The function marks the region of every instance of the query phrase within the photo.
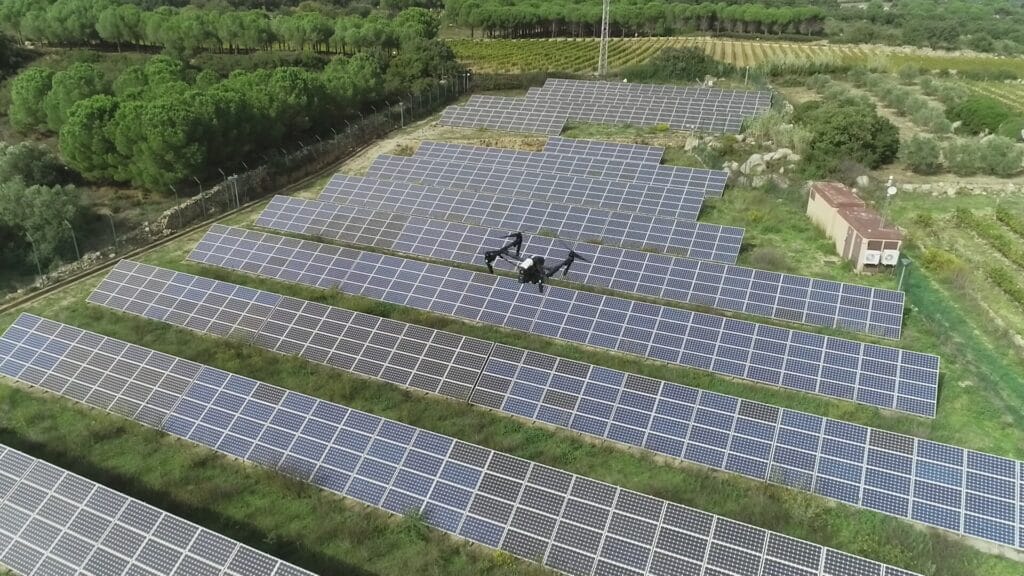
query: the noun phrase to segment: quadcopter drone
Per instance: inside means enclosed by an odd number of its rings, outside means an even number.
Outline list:
[[[521,258],[523,235],[520,231],[504,236],[504,238],[513,240],[501,248],[484,252],[485,263],[490,272],[494,273],[493,263],[499,258],[514,265],[518,276],[519,283],[524,284],[529,283],[538,285],[539,292],[543,294],[545,280],[553,276],[561,269],[563,278],[565,277],[574,261],[578,259],[584,262],[590,261],[570,248],[567,257],[555,266],[551,267],[545,267],[545,258],[541,256],[533,256]]]

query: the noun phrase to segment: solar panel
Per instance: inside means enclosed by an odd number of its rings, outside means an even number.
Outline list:
[[[708,196],[721,196],[729,175],[723,171],[659,165],[641,162],[598,159],[577,155],[530,151],[428,141],[422,141],[419,146],[414,158],[469,164],[477,164],[537,172],[563,174],[598,179],[613,180],[656,185],[673,195],[683,195],[701,199]]]
[[[510,203],[520,199],[530,199],[692,221],[697,219],[705,197],[697,194],[679,194],[665,187],[621,181],[605,180],[569,175],[502,167],[498,164],[480,163],[470,164],[454,161],[381,155],[371,164],[367,176],[385,179],[437,185],[453,190],[470,191],[502,196]]]
[[[674,575],[701,570],[724,572],[740,564],[752,566],[771,564],[787,575],[884,576],[907,573],[887,566],[542,465],[203,365],[185,390],[179,394],[172,413],[157,427],[164,431],[396,514],[418,513],[426,524],[488,547],[500,549],[567,574],[637,574]],[[23,313],[1,338],[8,361],[15,354],[29,357],[28,365],[44,372],[71,364],[77,370],[80,363],[59,357],[51,365],[34,364],[42,348],[67,347],[86,337],[109,341],[101,336]],[[96,383],[75,377],[79,386],[95,389]],[[19,373],[11,377],[35,385]],[[266,574],[271,572],[256,570],[245,574]]]
[[[1012,523],[1001,510],[1018,506],[1011,489],[988,490],[992,476],[1013,479],[1018,462],[897,434],[538,353],[292,299],[284,299],[254,345],[405,386],[417,388],[506,413],[653,451],[670,457],[814,493],[848,503],[1006,544],[1014,545]],[[189,285],[189,299],[207,307],[207,316],[230,304],[219,300],[220,295],[236,293],[238,286],[179,273],[161,289],[155,278],[169,271],[124,261],[111,272],[89,300],[99,303],[115,302],[118,309],[184,326],[187,321],[162,314],[168,298],[180,293],[179,285]],[[911,504],[917,511],[930,505],[929,495],[906,492],[913,482],[946,484],[970,477],[972,482],[962,486],[970,494],[960,501],[989,502],[985,507],[959,507],[951,512],[965,518],[965,530],[932,521],[920,513],[908,515]],[[433,364],[418,364],[412,356],[433,360],[466,357],[473,361],[461,363],[465,382],[475,382],[467,396],[464,387],[437,386],[446,370]],[[114,295],[145,286],[157,289],[137,292],[130,304],[114,301]],[[422,342],[447,343],[447,349],[424,348]],[[966,467],[965,476],[935,463]],[[277,295],[257,292],[252,299],[268,300]],[[895,484],[877,485],[878,478],[896,479]],[[900,499],[909,503],[901,509],[890,505]],[[893,464],[911,454],[913,463]]]
[[[47,576],[73,576],[79,574],[110,576],[130,575],[193,576],[202,575],[265,576],[303,576],[311,573],[123,494],[9,447],[0,445],[0,572],[5,566],[16,574]],[[68,341],[53,335],[32,332],[30,337],[43,346],[64,346]],[[88,334],[100,340],[101,336],[50,323],[48,327],[57,328],[65,334]],[[30,325],[39,319],[23,315],[18,321],[19,326]],[[23,340],[19,347],[31,354],[37,350]],[[42,365],[33,365],[39,370],[48,369]]]
[[[739,252],[743,233],[742,229],[653,216],[611,211],[602,209],[525,199],[510,203],[507,199],[486,193],[465,191],[450,191],[440,187],[338,174],[332,177],[319,198],[333,203],[400,212],[412,210],[415,214],[503,229],[556,235],[561,238],[665,252],[734,264]]]
[[[332,286],[344,292],[447,315],[640,356],[761,383],[853,401],[933,418],[938,384],[939,360],[936,356],[831,337],[559,287],[549,287],[543,295],[518,284],[514,279],[254,232],[214,226],[189,258],[198,262],[233,269],[258,266],[262,275],[323,287]],[[307,269],[314,254],[321,255],[323,263]]]
[[[700,86],[681,86],[662,84],[642,84],[622,82],[594,81],[554,78],[548,78],[541,90],[556,93],[587,93],[611,95],[623,94],[663,96],[674,96],[680,98],[736,101],[757,102],[767,106],[771,101],[771,92],[742,90],[729,90]]]
[[[570,281],[649,296],[806,324],[845,329],[896,339],[900,336],[904,298],[901,292],[726,265],[620,248],[593,245],[580,248],[592,263],[578,261],[573,264]],[[483,266],[482,251],[504,245],[507,231],[415,216],[282,196],[276,196],[258,217],[256,225],[271,229],[371,246],[438,259]],[[566,247],[557,239],[535,235],[524,235],[525,254],[556,255],[565,253]],[[499,259],[495,265],[511,270],[511,265]]]
[[[663,125],[676,130],[728,133],[736,133],[740,130],[743,119],[741,108],[725,109],[727,105],[657,100],[652,98],[638,99],[619,99],[576,100],[563,97],[548,97],[543,95],[529,94],[526,99],[496,96],[473,96],[458,112],[464,120],[469,115],[476,115],[475,121],[467,126],[502,129],[501,126],[487,125],[479,119],[505,114],[507,110],[526,109],[553,117],[602,124],[645,126]],[[441,125],[450,125],[443,118]]]
[[[600,93],[584,90],[555,88],[531,88],[525,97],[529,101],[551,100],[569,104],[574,111],[577,105],[582,104],[593,107],[610,108],[618,106],[628,107],[678,116],[688,113],[705,115],[720,118],[740,119],[760,113],[767,107],[767,103],[744,95],[735,96],[710,94],[687,96],[673,96],[618,93]],[[475,102],[488,97],[478,96],[470,99],[468,105],[473,106]]]
[[[626,161],[636,161],[656,164],[660,163],[665,151],[664,147],[635,144],[564,138],[557,135],[549,138],[544,148],[544,152],[578,155],[609,160]]]
[[[567,120],[567,116],[557,110],[550,110],[547,105],[534,103],[521,99],[509,99],[501,105],[488,108],[471,108],[463,106],[450,106],[443,113],[439,121],[440,126],[479,128],[487,128],[512,132],[533,133],[549,135],[559,135]]]

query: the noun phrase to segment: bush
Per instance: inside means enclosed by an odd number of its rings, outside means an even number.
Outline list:
[[[1024,140],[1024,118],[1013,118],[1003,122],[999,127],[996,132],[997,135],[1008,138],[1017,142]]]
[[[897,69],[897,75],[904,84],[913,84],[921,74],[921,68],[914,64],[904,64]]]
[[[937,141],[932,137],[916,135],[901,145],[901,157],[910,170],[918,174],[935,174],[941,170],[941,150]]]
[[[980,134],[984,132],[995,133],[1002,123],[1012,118],[1014,114],[998,101],[990,97],[980,96],[972,96],[947,111],[950,120],[961,122],[961,131],[971,134]]]
[[[811,177],[826,177],[836,172],[842,160],[862,164],[872,169],[877,168],[894,160],[899,150],[899,137],[897,128],[886,119],[879,116],[873,108],[860,101],[849,99],[827,101],[813,108],[797,109],[800,124],[810,133],[810,140],[805,158],[805,168]]]
[[[67,168],[54,153],[44,146],[31,142],[23,142],[16,145],[10,146],[0,142],[0,183],[18,179],[30,186],[35,185],[51,186],[68,183],[71,175]]]
[[[970,139],[958,139],[948,143],[944,151],[945,161],[947,167],[955,174],[961,176],[968,176],[977,174],[981,170],[980,145],[976,140]]]
[[[989,136],[982,140],[980,148],[981,169],[987,174],[1000,177],[1011,177],[1020,172],[1024,158],[1024,149],[1008,138],[997,136]]]

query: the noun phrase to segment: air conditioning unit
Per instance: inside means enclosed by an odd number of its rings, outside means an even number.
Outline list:
[[[882,255],[880,251],[874,250],[865,250],[863,257],[863,263],[865,264],[876,265],[880,262]]]
[[[885,250],[882,254],[881,261],[883,265],[890,266],[895,266],[899,263],[900,251],[898,250]]]

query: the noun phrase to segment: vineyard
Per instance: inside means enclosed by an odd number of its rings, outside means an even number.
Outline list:
[[[967,82],[963,84],[970,90],[975,93],[994,98],[1002,102],[1012,109],[1019,111],[1024,111],[1024,84],[1010,83],[982,82]]]
[[[674,37],[670,38],[612,38],[609,48],[609,67],[614,70],[646,61],[663,48],[694,46],[701,48],[714,58],[742,67],[751,66],[770,60],[830,56],[851,62],[863,62],[874,60],[883,65],[888,64],[894,69],[904,64],[914,64],[926,69],[977,70],[1010,69],[1024,74],[1024,59],[1012,59],[982,56],[943,55],[876,46],[856,45],[838,45],[735,40],[698,37]],[[572,39],[475,40],[455,39],[448,41],[459,59],[476,72],[513,73],[536,71],[584,73],[596,70],[598,55],[598,40],[594,38]]]

